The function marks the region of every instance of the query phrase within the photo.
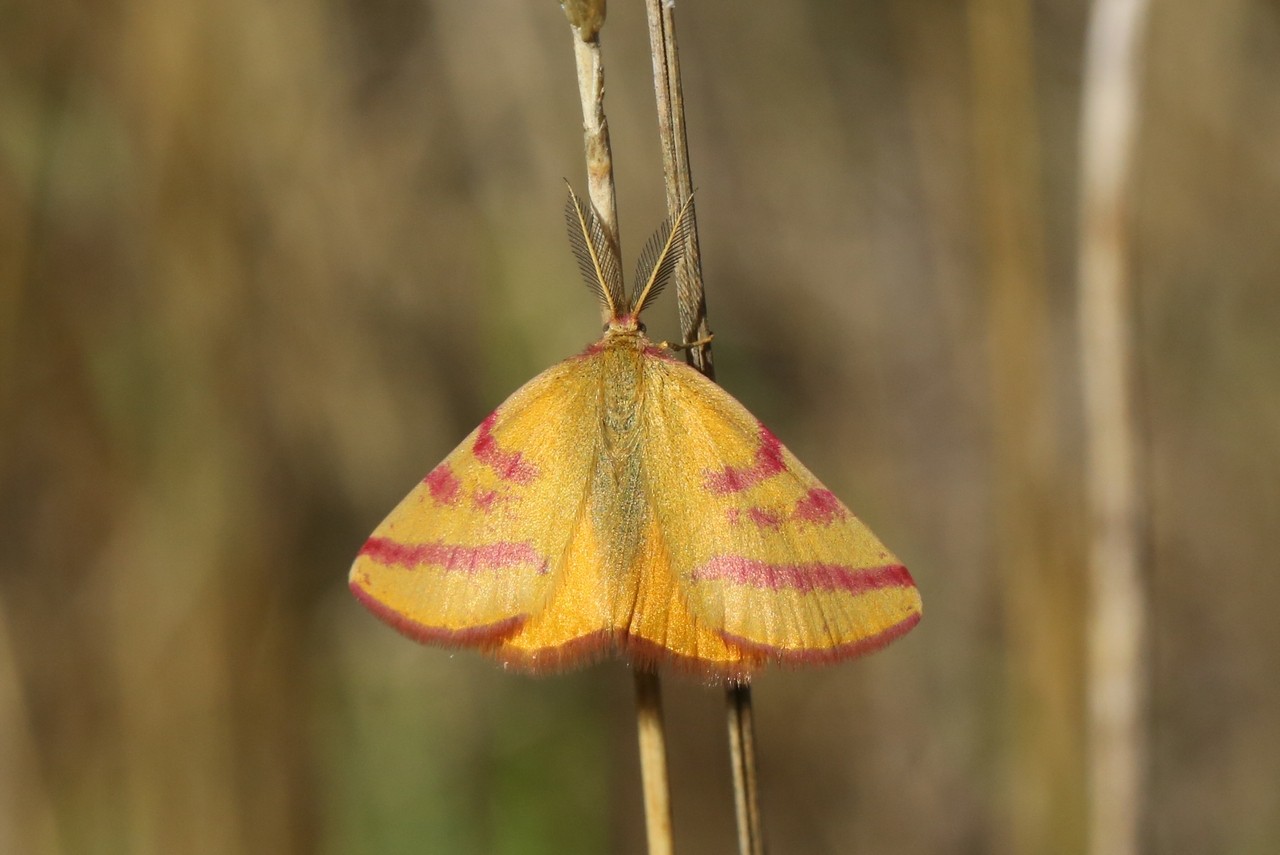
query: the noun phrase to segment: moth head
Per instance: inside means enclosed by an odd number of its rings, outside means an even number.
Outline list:
[[[609,319],[603,326],[602,331],[606,333],[623,334],[633,334],[638,333],[643,334],[647,332],[647,326],[633,314],[627,314],[620,317]]]

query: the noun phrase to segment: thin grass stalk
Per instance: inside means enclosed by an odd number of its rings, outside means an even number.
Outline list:
[[[606,15],[605,0],[566,0],[562,5],[571,25],[583,118],[584,141],[589,197],[620,258],[617,209],[610,140],[604,108],[604,73],[599,37]],[[672,855],[673,843],[665,729],[662,712],[660,680],[657,673],[637,668],[635,678],[637,729],[647,841],[649,855]],[[602,313],[607,322],[609,312]]]
[[[688,149],[674,16],[674,5],[663,0],[646,0],[655,86],[655,92],[668,212],[673,217],[694,193]],[[704,341],[710,337],[700,258],[696,208],[690,208],[688,215],[691,221],[689,241],[676,274],[679,320],[684,342]],[[685,351],[690,363],[712,380],[715,374],[709,342]]]
[[[669,215],[675,216],[694,192],[688,147],[673,3],[662,0],[646,0],[660,139]],[[747,682],[730,684],[726,691],[727,724],[735,798],[735,811],[740,855],[763,855],[764,847],[758,797],[751,689]],[[688,245],[676,274],[679,318],[682,337],[685,342],[706,341],[710,336],[701,268],[695,209],[691,208],[688,215],[693,218]],[[714,366],[710,343],[686,350],[689,363],[713,380]]]
[[[738,840],[740,855],[764,855],[764,842],[758,796],[751,689],[748,683],[729,685],[726,694],[730,751],[733,774]]]
[[[54,805],[38,755],[38,729],[29,712],[33,707],[22,678],[21,664],[11,641],[13,637],[7,601],[0,595],[0,729],[10,741],[4,768],[0,770],[0,810],[9,813],[10,820],[0,824],[0,851],[60,853]]]
[[[1146,660],[1145,654],[1146,596],[1142,579],[1143,504],[1140,500],[1137,450],[1139,438],[1133,390],[1134,363],[1128,197],[1134,139],[1138,123],[1142,45],[1148,5],[1146,0],[1097,0],[1093,3],[1086,47],[1081,140],[1082,184],[1079,271],[1079,316],[1085,424],[1087,497],[1089,511],[1087,673],[1088,852],[1092,855],[1134,855],[1140,848],[1146,743],[1144,723]]]
[[[616,251],[621,259],[616,198],[609,131],[604,109],[604,70],[599,37],[599,32],[605,21],[605,0],[569,0],[562,5],[572,27],[575,60],[583,118],[584,148],[586,163],[588,196]],[[609,321],[607,309],[602,308],[602,318]]]
[[[1041,855],[1076,855],[1084,846],[1081,696],[1083,601],[1071,504],[1063,500],[1062,484],[1069,474],[1062,454],[1052,358],[1052,324],[1044,243],[1045,227],[1036,90],[1032,4],[1026,0],[969,0],[967,7],[971,60],[976,199],[979,207],[988,317],[992,409],[994,509],[1007,680],[1006,764],[1002,797],[1010,850]]]
[[[655,672],[636,669],[635,675],[637,722],[648,850],[649,855],[672,855],[674,850],[664,721],[662,713],[660,679]]]

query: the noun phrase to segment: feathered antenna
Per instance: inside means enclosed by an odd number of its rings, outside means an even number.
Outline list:
[[[648,241],[638,260],[634,282],[638,290],[629,308],[631,314],[638,317],[645,307],[661,293],[673,274],[682,256],[688,240],[693,219],[689,214],[692,203],[691,195],[674,217],[669,217]]]
[[[612,318],[618,318],[627,305],[620,262],[617,251],[598,216],[574,192],[570,185],[565,210],[569,241],[585,283],[597,296]]]

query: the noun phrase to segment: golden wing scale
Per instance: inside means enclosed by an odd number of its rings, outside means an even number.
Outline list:
[[[420,642],[479,648],[510,667],[537,672],[560,670],[613,651],[642,664],[668,664],[706,676],[740,679],[768,662],[792,664],[837,660],[875,649],[909,630],[920,618],[920,599],[910,575],[895,557],[734,398],[646,337],[638,315],[669,280],[685,240],[687,207],[655,234],[640,258],[636,294],[627,298],[614,250],[595,215],[570,191],[565,215],[581,271],[610,318],[604,336],[579,355],[548,369],[512,395],[406,497],[369,539],[350,572],[351,590],[379,617]]]

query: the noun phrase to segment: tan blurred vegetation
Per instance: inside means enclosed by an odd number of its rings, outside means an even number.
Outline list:
[[[593,339],[599,324],[562,237],[563,176],[581,185],[580,121],[567,23],[554,2],[364,2],[15,2],[0,19],[0,853],[406,852],[493,853],[642,852],[628,673],[616,663],[545,681],[507,676],[476,656],[415,647],[376,622],[346,594],[346,566],[367,533],[421,474],[520,382]],[[926,598],[926,620],[906,639],[873,658],[830,670],[763,676],[756,692],[766,831],[775,852],[1078,852],[1083,838],[1080,419],[1075,354],[1076,139],[1084,7],[1081,2],[681,3],[681,41],[704,262],[720,377],[907,560]],[[1270,0],[1154,3],[1137,179],[1137,315],[1151,545],[1152,681],[1148,843],[1158,853],[1280,852],[1280,343],[1280,7]],[[615,0],[603,35],[627,264],[664,211],[642,5]],[[719,691],[668,682],[677,845],[687,852],[730,851],[733,830]],[[982,87],[1019,75],[1019,53],[981,51],[983,15],[1028,14],[1026,124]],[[1021,187],[1026,304],[1010,305],[999,283],[999,186]],[[985,144],[1014,127],[1011,183]],[[669,301],[648,322],[659,336],[676,334]]]

